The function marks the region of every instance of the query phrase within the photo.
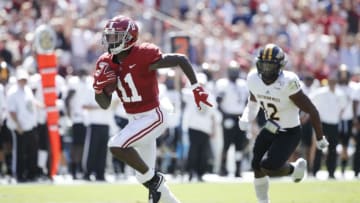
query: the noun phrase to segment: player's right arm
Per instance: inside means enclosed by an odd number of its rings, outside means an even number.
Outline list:
[[[95,99],[96,101],[102,109],[106,109],[110,106],[112,97],[111,95],[107,95],[107,94],[103,92],[99,94],[96,94],[95,92]]]
[[[96,65],[96,69],[95,72],[93,76],[94,76],[93,88],[95,92],[95,99],[101,108],[106,109],[110,107],[112,97],[110,93],[109,95],[104,91],[103,91],[105,87],[116,82],[116,74],[110,67],[110,63],[108,59],[104,57],[103,59],[102,57],[97,61]]]
[[[250,91],[250,93],[247,104],[244,110],[242,115],[239,119],[239,127],[240,129],[245,131],[248,130],[248,124],[253,121],[256,117],[259,111],[260,107],[254,95]]]

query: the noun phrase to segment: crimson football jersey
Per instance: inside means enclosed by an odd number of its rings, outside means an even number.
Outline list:
[[[119,64],[115,63],[112,59],[113,55],[105,52],[98,60],[96,64],[98,68],[99,63],[105,63],[111,67],[117,74],[118,82],[116,91],[119,98],[120,98],[127,113],[139,113],[147,111],[159,106],[159,94],[157,76],[156,71],[148,69],[150,65],[160,59],[162,53],[156,45],[148,43],[144,43],[136,45],[132,48],[129,55]]]

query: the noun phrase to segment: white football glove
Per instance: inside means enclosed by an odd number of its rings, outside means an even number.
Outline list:
[[[328,147],[329,143],[327,140],[325,136],[323,136],[321,140],[317,140],[316,143],[318,149],[322,150]]]
[[[245,121],[243,121],[239,118],[238,124],[240,129],[240,130],[244,131],[248,131],[249,125],[249,123]]]

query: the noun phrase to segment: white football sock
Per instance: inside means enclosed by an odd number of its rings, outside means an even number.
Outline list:
[[[140,174],[142,173],[136,171],[136,177],[139,182],[143,184],[144,183],[151,179],[155,174],[155,170],[151,168],[144,174]]]
[[[161,202],[166,203],[180,203],[180,202],[170,190],[164,180],[163,184],[161,184],[158,190],[160,193],[161,191]]]
[[[269,185],[269,180],[268,176],[264,176],[266,177],[259,178],[255,178],[254,180],[254,184],[256,195],[257,198],[259,203],[270,203],[268,195]]]

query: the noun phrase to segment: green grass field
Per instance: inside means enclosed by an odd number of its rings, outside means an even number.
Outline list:
[[[112,184],[108,183],[102,184],[96,184],[53,185],[49,184],[33,184],[11,185],[0,185],[0,203],[146,203],[147,193],[143,187],[137,184]],[[270,195],[272,203],[360,203],[360,181],[307,181],[297,184],[291,182],[281,181],[270,181]],[[185,183],[169,184],[173,191],[183,203],[256,203],[256,201],[252,183],[249,182],[245,183]]]

